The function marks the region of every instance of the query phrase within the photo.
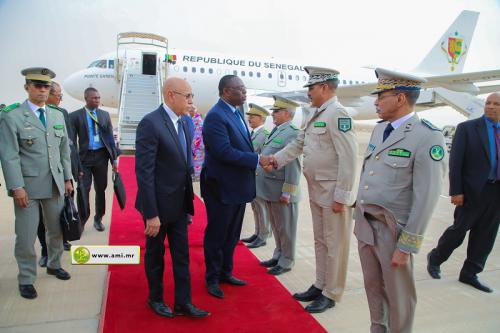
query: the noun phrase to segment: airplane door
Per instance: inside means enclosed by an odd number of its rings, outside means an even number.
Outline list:
[[[156,75],[156,63],[157,59],[156,54],[147,54],[143,53],[142,60],[142,74],[145,75]]]
[[[286,75],[285,71],[279,70],[278,73],[278,86],[281,87],[285,87],[286,85]]]

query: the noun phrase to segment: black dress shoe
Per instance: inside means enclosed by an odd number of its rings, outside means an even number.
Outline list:
[[[313,285],[306,291],[301,293],[295,293],[293,296],[296,300],[305,302],[312,301],[313,301],[317,298],[322,295],[322,290],[317,288]]]
[[[48,258],[47,256],[41,256],[38,263],[40,267],[45,267],[47,266]]]
[[[470,276],[461,273],[459,277],[459,281],[465,284],[467,284],[479,290],[484,292],[491,293],[493,292],[493,290],[479,281],[476,275]]]
[[[287,272],[291,271],[291,268],[285,268],[281,266],[278,265],[268,270],[268,273],[274,275],[280,275]]]
[[[321,313],[325,311],[330,308],[334,307],[335,305],[335,301],[330,299],[323,295],[321,295],[313,301],[310,305],[306,306],[305,310],[310,313]]]
[[[33,285],[29,284],[31,285],[19,285],[19,288],[20,294],[23,298],[32,299],[36,298],[37,297],[37,293],[36,290]]]
[[[246,238],[242,238],[241,241],[245,243],[250,243],[254,241],[257,237],[257,236],[258,235],[254,234],[251,236]]]
[[[147,303],[152,310],[157,314],[161,316],[172,318],[173,314],[170,308],[165,303],[161,301],[161,302],[152,301],[148,299]]]
[[[261,260],[260,265],[268,268],[276,266],[278,264],[278,260],[274,259],[271,259],[266,261],[262,261]]]
[[[63,269],[62,268],[54,269],[47,267],[47,274],[52,275],[54,275],[57,279],[64,280],[69,280],[71,277],[69,273]]]
[[[71,243],[67,242],[69,241],[64,241],[63,244],[64,251],[70,251],[71,247]]]
[[[237,286],[244,286],[248,283],[245,281],[237,278],[232,275],[228,276],[222,277],[220,279],[220,282],[229,284]]]
[[[248,248],[256,248],[261,247],[266,245],[266,241],[263,240],[257,237],[253,242],[247,245]]]
[[[206,317],[210,315],[210,313],[201,309],[197,308],[197,307],[190,303],[186,304],[180,305],[174,305],[174,314],[179,316],[184,315],[191,317],[197,318],[201,318]]]
[[[213,284],[208,284],[207,287],[207,292],[211,295],[215,297],[220,299],[224,298],[224,294],[222,290],[219,286],[219,285],[215,283]]]
[[[434,279],[440,279],[441,277],[440,273],[441,273],[439,265],[435,265],[431,264],[431,253],[433,252],[429,252],[427,256],[427,270],[430,276]]]
[[[105,226],[102,223],[101,219],[94,219],[94,227],[97,231],[101,232],[105,230]]]

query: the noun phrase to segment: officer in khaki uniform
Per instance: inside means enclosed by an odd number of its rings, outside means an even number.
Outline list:
[[[272,259],[260,262],[263,267],[270,267],[268,273],[278,275],[290,271],[294,264],[298,213],[298,202],[300,198],[300,190],[299,185],[301,174],[301,159],[297,158],[281,169],[272,171],[268,173],[263,170],[261,166],[257,167],[256,190],[257,197],[265,201],[275,240],[276,247]],[[275,154],[296,138],[298,133],[298,128],[291,123],[296,109],[299,105],[293,101],[274,95],[275,102],[272,108],[275,126],[265,143],[261,153],[266,156]]]
[[[370,312],[372,333],[385,332],[410,333],[412,329],[416,302],[412,254],[417,253],[422,243],[424,233],[440,194],[442,182],[446,166],[445,159],[444,138],[441,132],[427,121],[419,119],[413,110],[415,103],[418,98],[421,84],[425,82],[423,78],[378,68],[376,72],[379,81],[376,90],[372,93],[378,95],[375,104],[381,121],[374,129],[364,159],[356,204],[354,232],[358,240],[358,247]]]
[[[37,297],[37,293],[33,285],[36,279],[36,255],[34,246],[39,220],[39,208],[41,204],[47,231],[48,256],[47,273],[65,281],[71,277],[61,266],[61,257],[63,250],[60,216],[64,203],[64,194],[72,191],[71,176],[70,151],[64,117],[60,111],[45,104],[49,93],[51,80],[55,75],[51,70],[44,68],[28,68],[21,72],[26,78],[25,88],[29,98],[22,104],[17,103],[4,109],[0,126],[0,157],[8,194],[14,198],[16,239],[15,246],[15,255],[19,268],[18,281],[21,296],[30,299]]]
[[[334,306],[336,301],[340,301],[345,287],[350,237],[352,229],[352,205],[355,198],[355,190],[354,186],[356,174],[357,142],[351,118],[344,107],[339,103],[335,94],[338,83],[338,71],[324,68],[306,67],[310,79],[305,87],[308,87],[308,95],[311,100],[311,106],[316,108],[310,112],[304,128],[298,134],[296,139],[269,160],[279,168],[296,159],[300,154],[304,155],[303,167],[308,186],[313,223],[316,261],[316,281],[306,292],[295,294],[297,301],[315,301],[306,307],[307,312],[315,313],[322,312]]]
[[[252,201],[251,206],[253,211],[255,224],[255,231],[252,236],[242,239],[243,242],[248,243],[247,247],[252,248],[257,248],[266,245],[267,240],[271,234],[271,228],[264,201],[261,198],[257,197]],[[249,105],[249,111],[247,112],[249,127],[252,128],[251,133],[252,144],[256,153],[260,154],[266,140],[269,134],[269,132],[264,126],[267,116],[269,116],[269,112],[264,108],[255,104],[251,103]]]

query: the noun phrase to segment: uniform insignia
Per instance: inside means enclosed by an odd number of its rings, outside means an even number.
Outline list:
[[[411,154],[411,152],[405,149],[401,148],[396,148],[388,151],[388,155],[391,156],[395,156],[399,157],[410,158]]]
[[[5,112],[7,113],[20,106],[20,103],[16,103],[9,105],[2,109],[0,109],[0,111]]]
[[[298,130],[299,128],[293,124],[291,124],[290,127],[295,130]]]
[[[266,129],[263,129],[264,134],[267,136],[270,134],[270,131]]]
[[[33,145],[33,140],[30,138],[26,140],[26,142],[29,146]]]
[[[282,144],[283,142],[283,138],[275,138],[271,141],[275,143]]]
[[[367,152],[373,152],[375,150],[376,146],[370,143],[367,147]]]
[[[430,122],[429,121],[425,119],[421,119],[421,121],[424,125],[432,130],[439,131],[441,130],[438,128]]]
[[[64,129],[64,125],[58,124],[57,124],[53,126],[55,128],[53,129],[60,130]]]
[[[435,145],[431,147],[429,153],[432,159],[436,161],[441,161],[444,157],[444,150],[442,146],[439,145]]]
[[[352,129],[352,125],[351,118],[338,118],[338,129],[342,132],[347,132]]]
[[[326,122],[314,122],[314,127],[326,127]]]

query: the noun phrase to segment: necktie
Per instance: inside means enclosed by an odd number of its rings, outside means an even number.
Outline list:
[[[187,146],[181,119],[180,118],[177,122],[177,129],[178,137],[182,150],[184,159],[187,160]]]
[[[253,140],[254,134],[254,132],[256,131],[252,130],[250,135]]]
[[[383,142],[385,142],[385,141],[389,136],[394,129],[392,125],[391,124],[390,122],[385,129],[383,135]]]
[[[248,133],[243,121],[243,119],[242,119],[239,111],[236,107],[236,110],[234,112],[235,117],[238,119],[238,122],[243,130],[243,132],[244,132]]]
[[[276,130],[277,130],[278,126],[275,126],[272,130],[268,137],[270,138]]]
[[[494,132],[495,141],[496,147],[496,153],[497,163],[496,178],[498,180],[500,180],[500,133],[498,124],[493,126]]]
[[[45,112],[44,108],[40,108],[38,109],[39,115],[39,119],[41,123],[42,123],[44,127],[46,127],[46,123]]]

